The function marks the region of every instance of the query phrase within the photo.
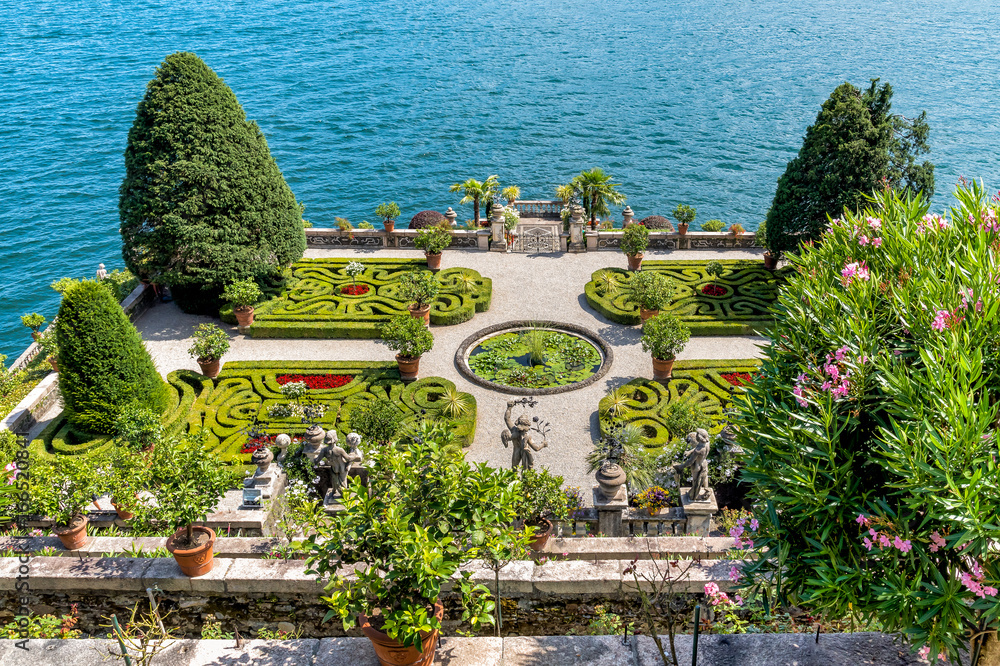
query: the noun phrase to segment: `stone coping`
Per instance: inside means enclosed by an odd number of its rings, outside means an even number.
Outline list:
[[[19,573],[28,577],[32,593],[56,592],[61,593],[77,592],[93,595],[139,592],[155,587],[167,592],[182,592],[204,595],[224,595],[245,594],[285,596],[299,594],[318,594],[323,586],[315,576],[307,575],[304,561],[239,558],[216,558],[213,570],[204,576],[190,578],[181,573],[173,558],[105,558],[35,557],[0,557],[0,592],[14,592]],[[544,598],[554,595],[563,598],[605,596],[634,593],[635,584],[631,576],[623,573],[629,562],[625,560],[577,561],[551,560],[542,564],[529,561],[513,562],[500,570],[500,584],[503,595],[515,598]],[[674,585],[677,592],[702,594],[706,583],[716,582],[723,591],[730,589],[729,570],[741,560],[701,560],[692,563],[684,580]],[[478,560],[463,569],[472,572],[472,580],[494,588],[494,572]],[[656,577],[656,571],[665,571],[668,563],[644,560],[636,564],[638,573]],[[344,566],[345,578],[350,579],[358,565]]]
[[[870,631],[851,634],[822,634],[817,642],[812,634],[701,634],[698,643],[698,666],[843,666],[908,666],[927,663],[890,635]],[[575,636],[441,637],[433,663],[447,666],[662,666],[662,660],[651,637],[634,635],[623,641],[622,636]],[[279,641],[250,640],[237,647],[234,640],[174,640],[154,661],[164,666],[233,666],[240,664],[269,666],[379,666],[369,639],[349,637]],[[117,652],[117,642],[104,639],[29,639],[26,652],[17,648],[15,640],[0,640],[0,666],[67,666],[105,666],[111,662],[107,651]],[[692,635],[677,635],[674,642],[678,664],[692,664]],[[669,642],[664,635],[662,640],[669,656]]]
[[[0,423],[0,430],[9,430],[17,434],[26,434],[51,405],[54,394],[58,392],[58,374],[50,371],[11,411]]]

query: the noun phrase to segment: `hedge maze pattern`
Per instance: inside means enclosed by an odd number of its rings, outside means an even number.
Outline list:
[[[172,390],[172,401],[163,419],[167,434],[204,433],[204,445],[222,462],[245,465],[250,456],[239,452],[247,439],[244,430],[257,416],[267,434],[289,433],[294,436],[303,433],[308,426],[295,417],[269,421],[267,411],[272,404],[289,402],[281,393],[276,377],[283,374],[324,375],[329,374],[354,376],[353,381],[336,389],[311,389],[308,397],[327,406],[326,414],[318,421],[326,429],[335,428],[344,443],[352,410],[371,400],[384,399],[391,400],[403,415],[403,424],[415,423],[422,418],[437,420],[447,419],[441,414],[443,393],[456,387],[447,379],[431,377],[405,384],[401,380],[395,363],[369,362],[339,362],[278,361],[274,362],[227,362],[217,378],[211,379],[192,371],[180,370],[168,374],[168,382]],[[110,438],[88,439],[75,445],[66,421],[60,418],[46,429],[32,444],[33,452],[44,458],[64,454],[94,454],[114,445]],[[457,442],[468,447],[474,438],[476,422],[476,402],[473,395],[462,393],[469,405],[468,413],[460,419],[450,419]]]
[[[667,444],[671,439],[664,421],[666,406],[676,400],[690,400],[699,406],[712,421],[710,432],[713,436],[721,431],[726,421],[725,410],[731,405],[733,393],[743,390],[721,376],[733,373],[754,374],[760,369],[760,361],[752,359],[712,361],[705,360],[689,361],[676,361],[671,378],[664,384],[656,381],[642,378],[634,379],[619,390],[632,391],[632,399],[627,401],[627,415],[619,421],[635,423],[641,427],[645,434],[643,445],[651,449],[658,449]],[[613,420],[608,415],[609,396],[604,396],[599,405],[600,425],[602,434],[607,435]]]
[[[351,286],[352,279],[344,270],[350,259],[304,259],[293,264],[290,286],[278,296],[258,306],[251,330],[252,337],[378,338],[377,325],[397,315],[406,313],[409,303],[399,298],[400,277],[409,270],[427,270],[425,261],[417,259],[383,260],[359,260],[365,269],[353,282],[368,287],[368,293],[356,296],[341,294],[341,288]],[[492,293],[492,281],[473,270],[462,268],[447,268],[436,273],[442,289],[431,307],[430,316],[432,325],[452,325],[472,319],[475,313],[489,310]]]
[[[689,326],[693,335],[739,335],[752,334],[765,328],[773,322],[773,316],[769,311],[784,280],[784,271],[767,271],[759,261],[741,260],[720,261],[727,271],[716,280],[704,270],[708,261],[643,261],[642,270],[659,272],[673,279],[677,285],[676,295],[666,310],[673,313]],[[640,323],[639,308],[629,300],[628,271],[616,267],[596,271],[584,289],[589,305],[609,319],[618,323],[633,325]],[[702,293],[702,288],[709,284],[719,285],[727,291],[724,295],[713,296]]]

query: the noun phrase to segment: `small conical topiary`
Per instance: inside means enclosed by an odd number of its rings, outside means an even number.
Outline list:
[[[301,208],[271,156],[263,133],[247,118],[233,91],[194,53],[176,53],[167,57],[146,89],[129,134],[125,157],[126,175],[120,187],[119,208],[124,260],[133,274],[170,287],[180,307],[189,311],[210,312],[217,309],[224,285],[247,277],[262,282],[280,275],[283,268],[302,256],[306,246]]]
[[[98,434],[114,434],[116,416],[125,407],[135,405],[146,407],[161,415],[167,405],[167,386],[157,371],[139,333],[106,288],[93,281],[84,281],[72,287],[64,294],[55,327],[58,346],[59,382],[64,406],[72,427],[79,431]]]

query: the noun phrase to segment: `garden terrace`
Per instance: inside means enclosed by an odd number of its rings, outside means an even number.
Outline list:
[[[654,271],[674,280],[677,287],[675,295],[665,310],[674,314],[690,328],[692,335],[754,335],[774,322],[770,309],[784,280],[782,271],[767,271],[760,262],[736,260],[720,261],[725,271],[719,278],[714,277],[706,271],[707,261],[665,261],[645,260],[642,265],[642,271]],[[593,273],[584,290],[588,304],[607,318],[620,324],[633,325],[640,323],[639,306],[630,300],[630,291],[627,283],[629,272],[620,268],[606,268]],[[721,287],[723,293],[717,293],[713,287]]]
[[[379,338],[378,325],[400,314],[406,314],[409,303],[399,297],[400,279],[409,270],[427,270],[425,260],[403,259],[356,260],[364,266],[364,271],[353,279],[345,270],[350,259],[304,259],[292,265],[288,286],[255,308],[255,320],[250,329],[250,335],[260,338]],[[489,310],[492,296],[492,281],[473,270],[464,268],[446,268],[436,273],[441,286],[438,296],[431,304],[430,317],[432,325],[452,325],[471,320],[475,314]],[[221,315],[226,322],[235,323],[231,309],[224,308]]]

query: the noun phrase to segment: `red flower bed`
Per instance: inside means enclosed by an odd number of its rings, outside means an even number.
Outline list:
[[[751,374],[743,372],[736,372],[734,373],[725,373],[721,374],[721,377],[734,386],[739,387],[752,384],[754,383],[754,379]]]
[[[723,287],[716,285],[712,284],[708,284],[703,286],[701,291],[704,294],[712,296],[722,296],[726,294],[727,290]]]
[[[362,284],[360,285],[356,285],[346,286],[341,288],[341,293],[345,295],[358,296],[366,294],[369,290],[369,286]]]
[[[276,377],[278,384],[282,385],[293,382],[304,382],[309,389],[332,389],[339,388],[353,381],[354,377],[350,375],[333,375],[329,374],[317,375],[284,374]]]
[[[248,440],[242,447],[240,452],[243,454],[253,453],[259,449],[273,445],[276,436],[266,435],[262,435]]]

